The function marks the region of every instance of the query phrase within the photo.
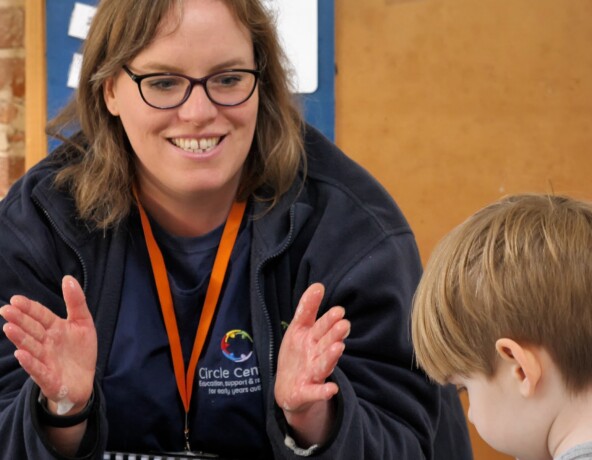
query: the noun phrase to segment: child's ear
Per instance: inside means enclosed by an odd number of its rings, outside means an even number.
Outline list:
[[[528,348],[523,347],[513,340],[506,338],[496,340],[496,351],[503,360],[510,364],[513,376],[518,384],[520,393],[526,398],[533,395],[542,375],[542,369],[539,357]]]

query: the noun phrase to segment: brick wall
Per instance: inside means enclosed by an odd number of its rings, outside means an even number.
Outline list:
[[[0,0],[0,198],[4,196],[10,185],[23,174],[25,161],[25,138],[24,128],[25,124],[24,109],[25,83],[25,52],[24,45],[25,23],[24,0]]]

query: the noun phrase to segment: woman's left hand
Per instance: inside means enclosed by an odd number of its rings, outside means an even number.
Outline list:
[[[280,347],[275,387],[275,398],[277,403],[283,410],[287,421],[293,431],[297,442],[302,446],[323,443],[330,432],[334,416],[334,407],[331,399],[339,390],[336,383],[326,381],[333,371],[345,348],[344,341],[350,330],[350,322],[344,318],[345,312],[344,307],[334,306],[318,319],[316,318],[324,293],[323,284],[315,283],[304,292],[291,323],[287,329]]]

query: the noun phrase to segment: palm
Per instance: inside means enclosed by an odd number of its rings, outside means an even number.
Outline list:
[[[11,304],[0,308],[0,314],[8,321],[3,330],[17,348],[15,355],[22,367],[40,387],[42,393],[49,399],[57,403],[65,398],[73,404],[84,404],[91,396],[97,355],[97,342],[96,331],[81,288],[73,277],[65,277],[62,288],[68,315],[67,319],[60,318],[42,305],[23,296],[14,296],[11,300]]]
[[[276,400],[283,409],[289,411],[300,411],[305,410],[316,402],[329,400],[338,390],[336,384],[324,382],[333,370],[344,349],[343,341],[349,332],[349,321],[343,319],[344,311],[342,307],[333,307],[317,320],[316,316],[324,293],[323,285],[313,284],[304,294],[294,317],[284,336],[279,353],[275,390]]]

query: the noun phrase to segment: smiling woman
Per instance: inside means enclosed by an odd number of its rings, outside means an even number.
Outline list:
[[[232,95],[232,108],[213,100],[212,93],[220,96],[218,75],[228,76],[230,69],[243,68],[256,71],[255,55],[249,32],[223,2],[213,1],[205,5],[201,2],[185,2],[178,14],[168,14],[159,26],[155,39],[124,66],[116,75],[105,80],[104,89],[105,103],[110,113],[120,119],[136,157],[136,179],[140,198],[148,212],[171,233],[188,236],[196,232],[205,234],[224,223],[230,205],[237,193],[244,164],[251,149],[257,118],[259,98],[254,75],[246,72],[251,78],[243,78],[243,85],[233,85],[238,91],[226,94],[225,101]],[[171,75],[156,73],[163,69],[185,75],[194,75],[204,79],[189,81],[185,76],[171,80]],[[188,82],[178,91],[173,91],[180,78]],[[155,110],[159,102],[167,103],[159,110]],[[202,150],[201,145],[210,147]]]

